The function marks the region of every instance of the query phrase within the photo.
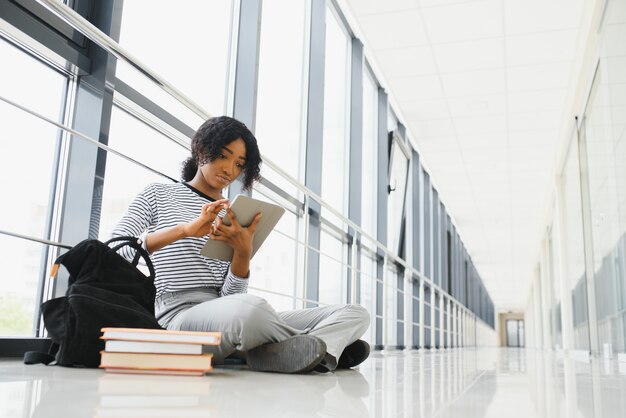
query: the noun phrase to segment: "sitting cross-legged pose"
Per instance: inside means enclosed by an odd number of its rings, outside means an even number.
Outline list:
[[[369,325],[369,313],[359,305],[335,305],[281,312],[277,312],[263,298],[246,293],[250,276],[250,262],[253,237],[260,215],[247,227],[240,226],[221,191],[239,177],[246,191],[260,178],[261,159],[256,139],[244,124],[230,117],[222,116],[208,119],[194,134],[191,145],[191,155],[184,163],[181,183],[148,185],[133,201],[113,232],[113,236],[137,236],[150,254],[156,273],[155,284],[157,291],[155,310],[160,325],[170,330],[221,331],[222,339],[220,346],[206,346],[205,351],[213,353],[214,364],[221,364],[229,356],[244,357],[251,370],[291,373],[322,372],[354,367],[369,356],[369,345],[360,338]],[[199,252],[208,238],[222,241],[234,249],[231,262],[203,257]],[[233,222],[228,226],[220,222],[219,212],[226,213]]]

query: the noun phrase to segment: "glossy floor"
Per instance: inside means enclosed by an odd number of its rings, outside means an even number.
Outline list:
[[[626,365],[613,362],[586,362],[561,358],[553,353],[519,349],[480,348],[434,351],[406,351],[376,352],[356,370],[345,370],[330,374],[284,375],[251,372],[240,368],[218,368],[205,377],[188,377],[106,374],[98,370],[23,365],[15,360],[0,360],[0,417],[197,417],[360,417],[525,417],[626,417]]]

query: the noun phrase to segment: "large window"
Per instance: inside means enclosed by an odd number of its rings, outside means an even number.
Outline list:
[[[147,66],[176,87],[211,114],[220,115],[226,113],[229,87],[230,56],[232,33],[232,0],[192,1],[175,6],[168,0],[134,0],[124,2],[123,8],[120,44]],[[129,66],[119,62],[116,76],[132,86],[145,86],[145,90],[150,90],[150,98],[157,103],[169,103],[174,101],[168,95],[150,85],[145,78]],[[175,108],[175,115],[195,129],[199,126],[189,110],[180,106]]]
[[[304,270],[303,265],[305,249],[302,230],[301,214],[293,203],[282,199],[266,187],[260,186],[253,192],[253,196],[260,199],[274,201],[287,209],[276,227],[254,257],[251,264],[251,286],[249,293],[257,294],[269,301],[276,310],[285,310],[303,308],[305,305],[302,300],[304,284]]]
[[[349,117],[349,100],[350,39],[334,12],[333,8],[328,6],[326,17],[326,44],[324,87],[324,116],[322,170],[322,198],[336,209],[343,213],[346,208],[346,186],[348,181],[347,170],[347,153],[349,133],[348,125]]]
[[[263,3],[262,12],[256,117],[256,134],[262,154],[277,165],[293,178],[302,180],[301,163],[303,140],[303,106],[306,50],[305,45],[306,38],[305,33],[307,13],[307,2],[302,0],[278,0]],[[264,170],[263,176],[288,191],[295,189],[292,185],[270,170]]]
[[[378,88],[376,83],[372,78],[368,70],[364,68],[363,83],[363,112],[362,159],[361,194],[362,199],[361,208],[361,226],[365,232],[376,239],[376,196],[377,174],[376,170],[377,166],[378,121]]]
[[[348,277],[347,262],[347,247],[342,241],[343,233],[338,229],[331,227],[323,226],[321,234],[320,251],[319,284],[319,302],[329,304],[345,303],[347,299],[347,281]]]
[[[0,126],[0,173],[1,179],[0,193],[6,198],[0,208],[0,230],[40,239],[48,239],[52,212],[51,202],[55,186],[55,170],[58,159],[56,150],[59,146],[61,134],[58,128],[0,100],[0,112],[2,119]],[[45,273],[42,269],[45,246],[0,234],[0,253],[5,261],[0,286],[0,336],[33,336],[35,324],[34,314],[39,303],[38,294],[44,284]],[[38,61],[0,38],[0,59],[5,63],[0,81],[0,96],[17,103],[55,121],[62,122],[64,113],[65,93],[69,82],[67,77]]]
[[[115,105],[112,112],[109,139],[109,146],[114,149],[174,179],[180,179],[181,162],[189,155],[189,151],[182,145],[173,141],[154,126],[140,120]],[[102,202],[102,210],[99,235],[100,239],[108,239],[112,230],[117,224],[134,197],[150,183],[167,183],[169,180],[130,161],[109,153],[107,159]],[[144,152],[149,149],[158,149],[159,152]]]
[[[348,123],[349,119],[349,99],[350,40],[333,7],[329,5],[326,10],[325,62],[324,83],[324,99],[322,151],[321,195],[324,201],[341,213],[345,213],[347,208],[348,157],[349,135]],[[322,207],[323,226],[320,239],[319,284],[320,303],[337,303],[346,301],[347,279],[348,275],[346,265],[347,259],[345,237],[347,229],[341,220]]]

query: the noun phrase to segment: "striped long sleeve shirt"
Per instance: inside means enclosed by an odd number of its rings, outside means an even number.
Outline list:
[[[234,275],[230,269],[230,262],[207,258],[199,253],[208,237],[204,237],[187,237],[174,242],[151,254],[151,258],[155,271],[155,285],[158,297],[164,293],[199,288],[211,288],[219,291],[220,296],[238,293],[246,293],[248,280]],[[112,236],[130,236],[139,237],[145,240],[147,234],[161,229],[189,222],[198,217],[204,204],[213,200],[199,191],[184,183],[173,184],[152,184],[145,188],[131,203],[127,212],[113,231]],[[127,246],[119,253],[127,258],[132,259],[134,251]]]

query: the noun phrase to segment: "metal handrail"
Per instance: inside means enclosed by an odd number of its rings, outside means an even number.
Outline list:
[[[174,182],[178,182],[178,181],[163,173],[108,146],[72,128],[68,127],[23,106],[5,97],[0,95],[0,100],[48,123],[64,131],[89,142],[101,149],[120,157],[152,172],[168,179]]]
[[[120,60],[128,64],[148,78],[189,109],[205,120],[213,116],[181,91],[140,61],[124,48],[90,22],[84,18],[70,7],[57,0],[36,0],[42,5],[82,34],[89,39],[113,55]]]
[[[4,230],[0,230],[0,234],[26,240],[43,244],[50,245],[67,249],[71,249],[72,246],[65,244],[53,241],[38,238],[21,234],[16,233]]]

